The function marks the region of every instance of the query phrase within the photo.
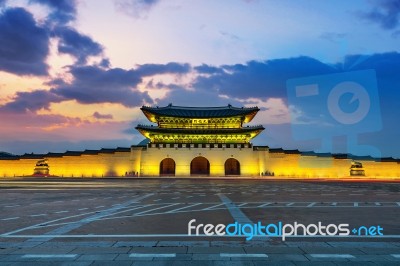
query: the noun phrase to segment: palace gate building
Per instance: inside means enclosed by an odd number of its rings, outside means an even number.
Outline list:
[[[250,140],[259,134],[265,128],[261,126],[243,126],[252,120],[260,109],[256,107],[250,108],[237,108],[232,106],[204,108],[196,107],[181,107],[169,105],[161,108],[141,107],[143,112],[150,122],[157,123],[157,125],[139,125],[135,128],[146,137],[150,142],[146,149],[142,151],[142,160],[140,172],[143,175],[174,175],[178,176],[201,175],[223,176],[228,175],[253,175],[258,174],[259,154],[254,152]]]

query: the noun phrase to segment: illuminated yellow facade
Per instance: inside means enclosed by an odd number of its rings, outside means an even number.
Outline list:
[[[118,148],[116,149],[105,149],[96,151],[74,152],[68,152],[60,154],[55,154],[35,155],[27,154],[13,158],[9,158],[0,160],[0,175],[4,177],[25,176],[30,176],[34,174],[34,169],[37,162],[43,158],[47,159],[47,163],[49,167],[49,176],[70,177],[94,177],[117,176],[123,176],[132,175],[133,164],[134,160],[130,157],[132,156],[130,148]]]
[[[160,176],[160,162],[166,158],[170,158],[174,160],[176,164],[175,172],[174,176],[181,176],[202,175],[191,172],[191,162],[196,158],[203,157],[209,161],[210,165],[209,173],[204,175],[217,176],[225,176],[225,164],[226,160],[233,158],[239,161],[241,166],[241,170],[239,174],[245,176],[256,176],[260,174],[259,169],[258,159],[259,154],[253,150],[252,145],[243,145],[240,147],[233,147],[233,144],[215,145],[211,144],[202,146],[193,144],[193,146],[188,145],[183,148],[173,147],[175,146],[166,144],[154,145],[150,144],[147,148],[142,151],[142,160],[140,172],[143,176]]]
[[[142,111],[149,120],[158,125],[138,125],[137,128],[150,142],[144,145],[135,145],[128,148],[123,148],[77,151],[68,151],[64,153],[28,154],[17,156],[0,153],[0,176],[6,177],[29,176],[39,173],[38,167],[43,167],[44,162],[48,168],[50,176],[69,177],[106,177],[110,176],[127,177],[152,177],[167,176],[186,177],[211,176],[215,177],[234,176],[273,178],[325,178],[329,179],[346,178],[369,178],[384,179],[400,177],[400,161],[392,158],[375,159],[368,157],[359,157],[347,155],[304,153],[294,150],[271,149],[266,146],[253,146],[249,141],[263,130],[262,126],[247,127],[243,124],[250,122],[260,109],[256,108],[214,107],[210,108],[180,107],[170,105],[166,107],[142,107]],[[363,170],[363,177],[351,176],[351,168],[355,174],[362,171],[354,171],[354,165]]]

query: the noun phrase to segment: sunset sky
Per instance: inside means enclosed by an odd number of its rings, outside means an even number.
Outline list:
[[[262,109],[251,124],[263,124],[266,130],[253,141],[257,145],[267,145],[273,148],[298,149],[305,151],[348,152],[358,154],[400,158],[400,0],[368,0],[338,1],[302,0],[296,1],[228,0],[224,1],[144,0],[0,0],[0,150],[16,154],[58,152],[73,150],[125,147],[139,143],[144,138],[133,128],[139,123],[149,123],[139,109],[142,105],[161,106],[169,104],[188,106],[257,106]],[[351,127],[344,126],[329,116],[327,102],[328,92],[306,101],[290,97],[291,85],[302,81],[320,84],[340,82],[344,79],[361,83],[369,94],[371,107],[364,120]],[[363,104],[359,98],[343,94],[338,103],[344,112],[351,113]]]

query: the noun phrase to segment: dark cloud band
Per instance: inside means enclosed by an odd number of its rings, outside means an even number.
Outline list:
[[[0,70],[21,75],[48,75],[48,66],[45,61],[49,53],[49,36],[47,31],[45,28],[38,26],[31,13],[22,8],[8,8],[0,16]]]

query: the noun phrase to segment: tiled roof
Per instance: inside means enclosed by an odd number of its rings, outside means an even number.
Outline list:
[[[187,134],[220,134],[245,133],[252,132],[260,130],[264,130],[264,127],[260,125],[259,126],[255,126],[239,128],[223,128],[219,129],[207,128],[203,129],[193,128],[160,128],[155,126],[139,125],[135,128],[138,130],[142,130],[150,132],[159,133],[169,133],[174,134],[172,133]]]
[[[269,151],[271,153],[284,153],[284,150],[281,148],[270,148]]]
[[[19,155],[19,159],[43,159],[44,157],[44,155],[42,154],[32,154],[34,153],[28,154],[26,153],[24,154],[20,156]]]
[[[12,154],[11,153],[5,152],[0,151],[0,158],[11,158],[16,156]]]
[[[400,159],[398,159],[391,157],[377,158],[369,156],[359,156],[351,154],[345,154],[347,153],[342,154],[322,153],[318,153],[311,151],[286,150],[285,150],[281,148],[270,148],[268,153],[277,153],[294,154],[298,154],[302,156],[306,156],[327,157],[331,157],[335,159],[346,159],[368,161],[372,161],[391,162],[395,162],[400,163]],[[259,146],[253,146],[256,148]]]
[[[64,156],[64,153],[54,153],[50,152],[46,154],[45,157],[60,157]]]
[[[65,156],[78,156],[82,155],[83,152],[81,151],[67,151],[62,155]]]
[[[242,116],[261,110],[257,107],[253,107],[249,108],[243,107],[240,108],[231,106],[231,105],[220,107],[190,107],[174,106],[171,104],[165,107],[152,107],[144,106],[140,109],[145,112],[145,111],[159,116],[178,117],[208,118],[217,117],[223,117]]]

